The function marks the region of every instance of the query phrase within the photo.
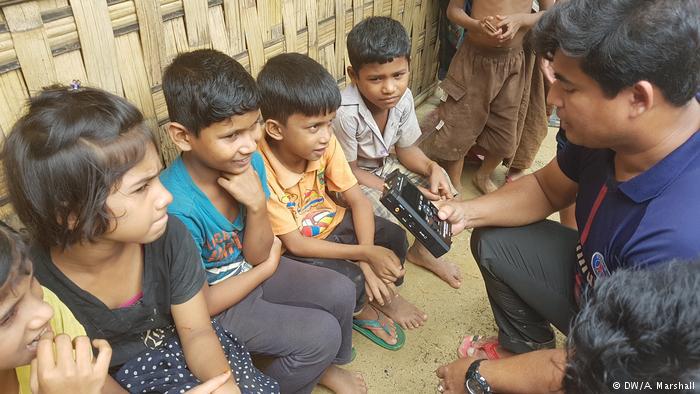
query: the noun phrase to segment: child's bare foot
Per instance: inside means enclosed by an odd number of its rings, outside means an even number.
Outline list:
[[[331,364],[321,376],[319,383],[334,392],[340,394],[362,394],[367,393],[368,389],[364,379],[361,373],[356,371],[350,371],[339,367]]]
[[[398,341],[398,339],[394,322],[384,313],[380,313],[380,309],[373,305],[366,305],[360,313],[353,317],[358,320],[370,320],[368,321],[376,320],[380,325],[379,327],[363,326],[362,327],[372,331],[377,336],[389,345],[395,345]],[[381,327],[385,327],[390,331],[388,333]]]
[[[414,241],[413,245],[408,249],[407,260],[432,272],[446,282],[452,287],[456,289],[461,286],[462,276],[458,267],[450,261],[436,258],[418,241]]]
[[[507,183],[515,181],[526,175],[525,171],[517,168],[511,167],[508,171],[506,175],[505,179]]]
[[[487,194],[497,190],[498,188],[493,182],[490,178],[490,175],[482,175],[477,172],[473,175],[472,182],[480,192],[484,194]]]
[[[405,300],[401,295],[397,295],[390,303],[387,303],[383,306],[375,305],[375,307],[384,313],[403,328],[406,329],[412,329],[421,327],[429,316],[412,304]]]

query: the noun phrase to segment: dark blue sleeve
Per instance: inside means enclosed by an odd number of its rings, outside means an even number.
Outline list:
[[[253,155],[251,162],[253,167],[257,173],[259,177],[264,192],[267,200],[269,199],[270,193],[268,185],[267,180],[266,172],[263,160],[259,152],[255,151]]]
[[[578,184],[582,167],[582,159],[584,155],[583,152],[586,148],[573,144],[564,138],[563,131],[561,128],[557,136],[561,135],[563,137],[557,139],[558,144],[557,149],[557,162],[560,168],[565,175]]]

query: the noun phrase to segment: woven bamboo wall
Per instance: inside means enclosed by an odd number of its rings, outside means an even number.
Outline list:
[[[341,87],[345,85],[345,72],[347,61],[345,38],[352,26],[367,16],[376,15],[390,16],[402,22],[412,38],[412,73],[410,86],[418,102],[429,92],[435,82],[437,50],[436,45],[438,0],[149,0],[38,0],[32,1],[0,0],[0,144],[16,119],[21,115],[28,97],[37,93],[42,87],[55,83],[67,84],[76,78],[86,85],[100,87],[125,97],[138,106],[152,125],[162,127],[167,121],[167,111],[161,89],[162,72],[177,53],[202,48],[213,48],[231,55],[255,76],[268,58],[284,52],[298,52],[307,54],[321,63],[336,77]],[[169,162],[177,153],[166,138],[162,138],[164,161]],[[4,182],[0,173],[0,206],[5,202]],[[7,215],[9,206],[0,207],[0,217]]]

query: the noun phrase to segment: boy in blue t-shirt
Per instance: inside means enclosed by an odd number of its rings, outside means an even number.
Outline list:
[[[354,284],[344,276],[332,271],[281,257],[281,242],[273,235],[267,215],[266,202],[269,192],[262,159],[256,148],[262,133],[259,106],[260,95],[254,80],[235,59],[214,50],[199,50],[179,55],[164,72],[163,89],[171,122],[168,126],[169,137],[184,152],[161,176],[161,181],[175,197],[168,210],[185,224],[195,240],[207,273],[208,287],[205,292],[210,314],[245,343],[250,353],[276,357],[263,371],[278,381],[282,392],[310,392],[318,382],[335,391],[349,387],[365,388],[361,375],[335,367],[350,361],[352,324],[355,295]]]

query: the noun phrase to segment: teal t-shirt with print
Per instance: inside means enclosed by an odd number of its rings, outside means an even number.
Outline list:
[[[188,229],[194,239],[200,254],[202,263],[206,271],[208,283],[212,285],[232,276],[248,271],[252,267],[245,261],[242,251],[245,221],[245,209],[242,205],[239,214],[232,223],[217,210],[208,198],[194,182],[187,171],[180,156],[160,175],[160,180],[173,196],[173,201],[168,208],[168,212],[181,220]],[[259,153],[255,152],[252,157],[251,164],[258,175],[267,199],[270,194],[267,184],[266,174],[262,158]]]

